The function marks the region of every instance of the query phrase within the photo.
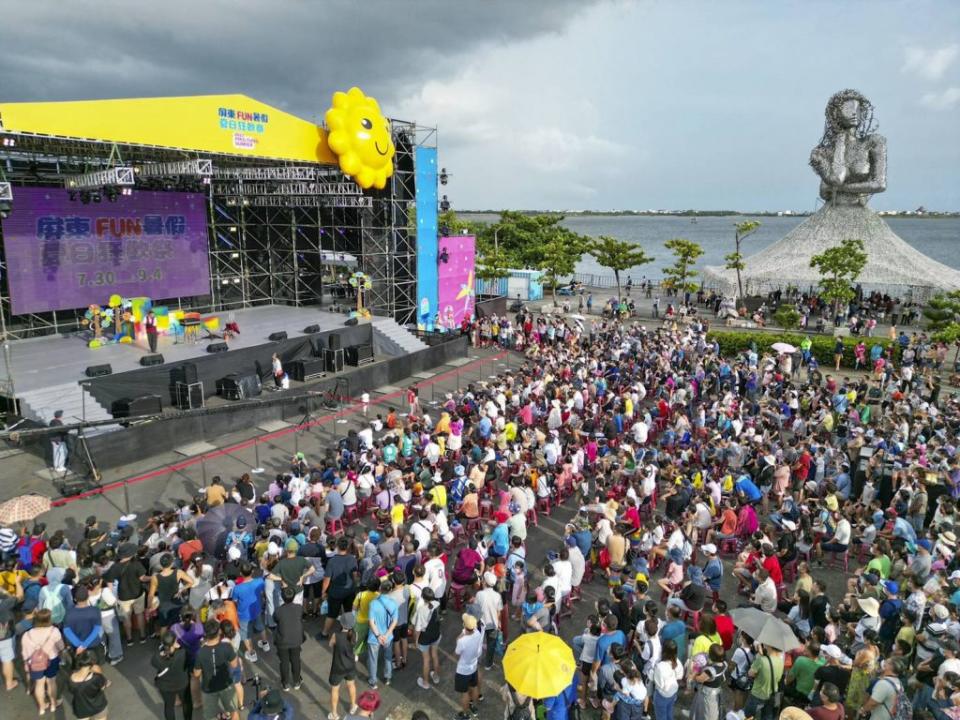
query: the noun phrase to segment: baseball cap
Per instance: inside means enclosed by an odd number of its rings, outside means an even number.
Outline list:
[[[895,581],[884,581],[883,585],[887,592],[893,594],[897,594],[899,591],[899,584]]]

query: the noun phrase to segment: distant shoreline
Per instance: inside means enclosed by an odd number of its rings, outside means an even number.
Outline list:
[[[758,212],[748,212],[719,210],[713,211],[696,211],[692,210],[655,212],[643,211],[567,211],[545,210],[520,210],[514,211],[527,215],[561,215],[568,217],[695,217],[791,217],[804,218],[814,214],[810,212],[803,213],[797,212],[784,213],[770,211]],[[960,217],[960,212],[928,212],[921,214],[910,213],[882,214],[881,217],[888,218],[925,220],[952,219]],[[498,215],[503,211],[497,210],[458,210],[458,216],[478,215]]]

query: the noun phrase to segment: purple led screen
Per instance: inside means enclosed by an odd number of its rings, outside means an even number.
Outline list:
[[[118,196],[115,202],[85,203],[70,199],[68,191],[58,188],[15,187],[12,213],[1,223],[13,314],[84,308],[92,304],[106,305],[111,294],[158,299],[210,295],[208,258],[207,199],[201,194],[143,191]]]

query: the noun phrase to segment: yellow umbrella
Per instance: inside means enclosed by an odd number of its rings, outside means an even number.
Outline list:
[[[516,692],[537,699],[553,697],[559,694],[571,684],[576,668],[572,648],[557,636],[542,632],[523,634],[507,646],[503,660],[504,677]]]

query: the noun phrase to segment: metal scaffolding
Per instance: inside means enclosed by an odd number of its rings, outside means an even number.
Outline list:
[[[206,193],[208,199],[210,295],[154,299],[170,306],[203,312],[214,312],[266,304],[324,305],[347,310],[354,304],[346,282],[355,268],[373,277],[373,288],[367,293],[367,307],[375,314],[390,316],[403,324],[416,320],[416,234],[409,221],[415,195],[414,152],[418,145],[436,146],[436,131],[404,121],[392,121],[396,149],[394,174],[383,191],[362,191],[335,166],[296,163],[229,155],[214,155],[173,148],[149,147],[0,132],[0,166],[13,186],[14,208],[17,185],[69,186],[70,179],[99,173],[111,178],[111,169],[120,166],[143,168],[136,179],[138,187]],[[4,255],[0,249],[0,307],[6,327],[3,340],[78,331],[84,309],[12,316]],[[202,184],[199,176],[211,178]]]

